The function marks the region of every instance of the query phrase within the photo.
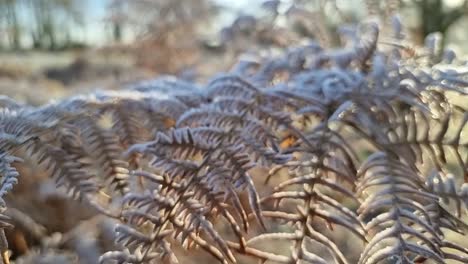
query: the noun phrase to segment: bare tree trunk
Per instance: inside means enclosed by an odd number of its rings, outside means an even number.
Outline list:
[[[21,45],[20,42],[20,27],[19,22],[17,16],[16,7],[17,1],[13,0],[6,0],[8,1],[4,1],[2,9],[4,7],[8,34],[7,35],[10,48],[15,50],[19,49]]]

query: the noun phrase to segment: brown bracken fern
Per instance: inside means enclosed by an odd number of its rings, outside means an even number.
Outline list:
[[[466,208],[468,204],[468,143],[466,139],[468,80],[464,60],[438,60],[431,47],[420,47],[417,54],[409,54],[404,45],[380,45],[379,26],[371,21],[355,30],[354,42],[341,49],[331,50],[312,44],[292,49],[277,57],[239,63],[233,72],[215,76],[208,84],[201,86],[167,77],[141,83],[117,92],[104,91],[85,96],[78,96],[40,107],[21,105],[4,97],[0,119],[0,166],[2,178],[0,197],[10,190],[19,177],[14,165],[22,158],[41,165],[75,198],[120,222],[115,228],[115,237],[120,249],[102,254],[101,263],[177,263],[181,250],[202,250],[220,263],[237,263],[242,255],[253,261],[283,263],[445,263],[451,260],[468,264],[468,250],[450,240],[449,231],[467,237]],[[361,257],[350,259],[335,233],[347,234],[361,246]],[[7,244],[2,230],[9,227],[7,218],[1,214],[1,249],[4,262],[8,263]],[[264,246],[273,243],[279,247]],[[6,209],[2,199],[2,212]]]

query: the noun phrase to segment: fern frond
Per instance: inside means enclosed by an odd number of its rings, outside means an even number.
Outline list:
[[[361,167],[358,173],[359,180],[358,191],[364,199],[358,211],[361,219],[367,221],[366,230],[371,236],[371,240],[362,253],[359,263],[378,263],[385,259],[395,258],[404,263],[411,263],[415,257],[421,256],[433,260],[437,263],[444,263],[441,247],[442,239],[433,226],[425,205],[437,203],[437,197],[425,190],[423,178],[398,159],[382,152],[371,155]]]
[[[9,217],[4,214],[6,208],[6,204],[4,200],[5,195],[13,189],[13,185],[17,183],[19,174],[15,168],[11,165],[15,162],[21,161],[21,159],[7,154],[3,152],[0,155],[0,174],[2,177],[0,184],[0,250],[2,261],[3,263],[7,264],[9,263],[8,242],[6,238],[4,229],[12,227],[12,226],[8,221]]]
[[[337,144],[330,143],[335,136],[326,127],[318,126],[309,133],[302,135],[293,148],[300,160],[293,160],[272,170],[271,173],[276,173],[280,167],[288,168],[290,179],[276,185],[272,194],[263,199],[263,203],[274,202],[272,211],[266,210],[262,211],[265,217],[292,224],[296,231],[295,236],[290,234],[293,245],[291,252],[291,261],[317,261],[317,263],[326,263],[322,255],[312,249],[308,244],[312,243],[318,243],[328,250],[336,263],[348,263],[347,259],[333,240],[326,233],[317,231],[320,224],[325,224],[330,230],[334,230],[335,226],[340,226],[354,234],[365,242],[365,233],[364,228],[357,216],[353,211],[340,203],[335,197],[340,196],[347,197],[357,202],[356,198],[348,184],[354,185],[355,179],[353,168],[353,163],[346,164],[353,159],[349,157],[348,150],[342,148]],[[270,239],[284,239],[290,235],[276,233],[272,233],[267,235]],[[294,204],[297,209],[293,211]]]
[[[52,175],[56,180],[58,186],[66,186],[67,190],[71,192],[73,198],[83,199],[85,196],[94,194],[98,191],[99,186],[95,179],[96,176],[91,172],[89,161],[85,161],[89,154],[82,148],[82,140],[75,134],[74,130],[62,131],[60,140],[61,146],[59,147],[49,147],[48,152],[51,158],[53,158],[56,163],[53,169]]]
[[[119,143],[119,138],[110,130],[100,126],[95,120],[87,118],[83,118],[78,121],[82,132],[84,142],[88,152],[94,158],[96,168],[99,168],[100,171],[97,175],[101,178],[103,182],[109,183],[107,186],[124,194],[128,191],[128,177],[129,175],[128,162],[122,159],[121,156],[123,152],[123,148]]]

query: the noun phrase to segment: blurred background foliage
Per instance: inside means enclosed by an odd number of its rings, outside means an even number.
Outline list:
[[[415,34],[419,35],[420,39],[432,32],[441,32],[445,37],[455,25],[465,23],[465,17],[468,12],[468,1],[462,0],[400,0],[386,1],[364,0],[286,0],[281,2],[288,5],[288,9],[273,10],[279,1],[266,1],[267,5],[258,0],[251,1],[217,0],[53,0],[0,0],[0,32],[3,36],[0,42],[2,50],[43,50],[54,51],[91,46],[105,46],[111,44],[122,43],[125,38],[128,42],[137,42],[147,37],[166,39],[180,31],[183,26],[185,35],[211,34],[218,29],[220,24],[229,24],[233,18],[246,14],[257,16],[270,12],[268,18],[277,17],[280,10],[289,15],[300,16],[297,6],[305,7],[315,13],[321,13],[325,19],[322,23],[332,25],[341,22],[336,19],[336,11],[347,22],[359,20],[368,15],[364,5],[387,14],[392,7],[382,9],[383,6],[401,7],[401,11],[408,19],[407,24]],[[306,33],[312,29],[304,27],[299,29]],[[96,35],[107,35],[97,41]]]
[[[300,0],[268,1],[220,0],[0,0],[0,91],[17,98],[25,94],[23,99],[40,101],[47,98],[28,98],[27,89],[32,82],[38,87],[54,91],[46,97],[59,97],[87,87],[110,88],[135,80],[162,74],[174,74],[184,78],[202,80],[217,71],[230,69],[237,55],[259,50],[271,52],[299,43],[305,39],[313,39],[326,47],[338,46],[340,41],[336,32],[338,25],[352,24],[373,16],[384,17],[395,9],[399,9],[404,23],[415,42],[420,44],[429,33],[441,32],[442,44],[463,53],[467,52],[465,27],[468,23],[468,0]]]

